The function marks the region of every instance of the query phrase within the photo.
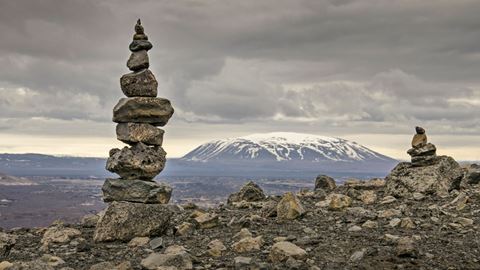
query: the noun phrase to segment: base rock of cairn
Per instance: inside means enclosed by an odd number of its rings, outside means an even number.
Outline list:
[[[146,237],[162,235],[169,226],[173,213],[166,205],[170,200],[172,189],[167,185],[159,184],[152,179],[164,169],[166,158],[166,154],[162,147],[164,131],[156,127],[166,125],[174,112],[169,100],[156,97],[158,84],[152,72],[148,70],[149,62],[147,51],[153,47],[145,33],[139,19],[135,27],[135,34],[129,47],[132,53],[126,65],[132,72],[122,76],[120,80],[121,89],[127,97],[120,100],[113,110],[113,121],[118,123],[116,129],[117,139],[129,145],[121,149],[114,148],[110,151],[106,166],[107,170],[120,175],[120,179],[107,179],[102,188],[104,201],[110,203],[102,216],[99,218],[94,236],[95,242],[112,241],[128,241],[136,237]]]
[[[407,151],[411,158],[411,162],[403,162],[398,164],[385,179],[386,181],[385,194],[397,197],[407,197],[415,193],[430,194],[443,196],[450,191],[459,187],[463,178],[463,171],[459,164],[451,157],[447,156],[436,156],[436,146],[427,142],[424,128],[416,127],[417,132],[412,141],[412,148]]]

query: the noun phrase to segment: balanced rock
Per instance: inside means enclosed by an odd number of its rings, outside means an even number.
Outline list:
[[[107,161],[106,169],[120,175],[122,179],[130,179],[134,180],[138,179],[143,180],[150,180],[162,171],[164,167],[166,159],[165,160],[166,152],[159,146],[149,147],[141,142],[130,147],[124,147],[122,150],[118,149],[112,149],[110,152],[110,156]]]
[[[333,190],[336,188],[336,184],[334,179],[326,175],[318,175],[315,181],[315,190],[322,189],[328,192]]]
[[[416,133],[413,138],[411,144],[413,148],[421,147],[427,144],[427,137],[425,133],[425,129],[422,128],[417,126],[416,129]]]
[[[135,202],[142,203],[165,204],[169,202],[172,192],[172,188],[164,184],[159,184],[155,182],[136,180],[110,179],[107,179],[102,188],[103,194],[103,199],[105,202],[120,201]]]
[[[133,52],[144,50],[148,51],[148,50],[152,49],[153,45],[147,40],[133,40],[131,44],[129,45],[129,49]]]
[[[134,29],[135,29],[135,33],[133,37],[133,40],[148,40],[148,38],[145,34],[143,26],[141,25],[141,21],[142,20],[138,19]]]
[[[147,97],[134,97],[130,98],[122,98],[113,109],[113,121],[119,123],[134,122],[149,123],[158,126],[162,126],[166,125],[169,119],[170,119],[174,112],[169,100],[161,98]]]
[[[99,220],[94,235],[94,240],[97,242],[112,241],[118,240],[123,241],[129,241],[135,237],[158,236],[163,234],[169,226],[173,213],[166,205],[160,204],[150,204],[123,202],[115,202],[110,203],[106,209],[104,214]]]
[[[397,197],[407,197],[416,192],[424,194],[433,194],[442,196],[446,194],[450,191],[459,187],[463,177],[463,172],[460,166],[453,158],[446,156],[439,156],[434,164],[427,166],[414,166],[410,163],[406,162],[399,163],[386,178],[385,194]]]
[[[301,216],[305,213],[305,209],[304,208],[297,197],[291,192],[286,192],[280,201],[277,206],[277,217],[280,219],[295,219]]]
[[[435,145],[428,143],[420,147],[410,148],[407,152],[411,157],[411,161],[412,165],[417,166],[427,166],[433,164],[437,161],[436,150],[436,149]]]
[[[119,123],[116,128],[117,139],[125,143],[132,145],[140,142],[149,145],[154,145],[161,146],[163,142],[164,131],[150,124],[144,123]]]
[[[140,51],[132,52],[127,62],[127,66],[130,70],[134,71],[138,71],[149,68],[149,59],[148,54],[146,50],[142,50]]]
[[[231,204],[235,202],[239,202],[243,201],[252,202],[261,201],[265,199],[266,197],[263,191],[258,185],[251,181],[245,185],[241,188],[239,192],[231,194],[228,198],[227,203]]]
[[[120,82],[121,88],[124,94],[128,97],[156,97],[157,95],[158,82],[157,82],[155,77],[151,71],[146,69],[140,71],[126,74],[120,78]]]

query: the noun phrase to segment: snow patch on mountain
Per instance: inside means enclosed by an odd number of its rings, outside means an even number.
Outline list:
[[[299,133],[279,132],[274,133],[254,134],[242,137],[211,141],[198,147],[183,157],[182,160],[198,161],[205,162],[219,160],[265,160],[288,161],[309,161],[313,162],[330,161],[350,162],[361,161],[393,161],[389,157],[382,155],[354,142],[339,138],[330,137]]]

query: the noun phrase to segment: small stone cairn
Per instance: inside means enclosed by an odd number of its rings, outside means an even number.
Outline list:
[[[172,190],[169,186],[155,182],[153,178],[163,170],[166,162],[166,153],[162,147],[164,131],[156,126],[165,126],[174,112],[169,100],[157,97],[157,90],[158,84],[153,74],[149,69],[149,60],[147,52],[152,46],[139,19],[135,27],[135,33],[129,48],[132,53],[127,62],[127,66],[132,72],[122,76],[120,80],[121,89],[127,97],[121,98],[113,110],[113,122],[118,123],[116,129],[117,139],[129,145],[121,149],[111,149],[107,160],[106,169],[119,175],[120,179],[107,179],[102,188],[104,201],[110,203],[98,223],[94,237],[96,241],[128,240],[138,236],[148,236],[161,234],[166,229],[171,213],[165,205],[169,202]]]
[[[417,126],[415,129],[416,133],[412,140],[412,148],[406,152],[411,156],[411,162],[413,166],[425,166],[434,164],[437,158],[435,145],[427,142],[427,137],[425,133],[425,129]]]

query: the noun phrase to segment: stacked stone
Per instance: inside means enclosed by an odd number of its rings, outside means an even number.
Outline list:
[[[425,129],[421,127],[416,127],[416,133],[412,140],[412,148],[406,152],[411,156],[411,162],[413,166],[426,166],[434,164],[437,160],[436,149],[435,145],[427,142],[427,137],[425,133]]]
[[[97,225],[95,236],[96,241],[115,240],[125,240],[138,236],[148,236],[161,233],[166,224],[156,224],[154,219],[156,215],[151,213],[160,213],[164,216],[169,216],[168,211],[163,205],[169,202],[172,190],[169,186],[157,183],[152,179],[164,169],[166,158],[166,154],[162,147],[164,131],[157,126],[165,126],[174,112],[169,100],[157,97],[157,90],[158,84],[153,74],[149,69],[148,51],[152,46],[139,19],[135,27],[135,33],[129,48],[132,53],[127,62],[127,66],[132,72],[122,76],[120,80],[121,89],[127,97],[121,98],[113,110],[113,122],[118,123],[116,129],[117,139],[129,145],[121,149],[111,149],[107,160],[106,169],[119,175],[120,179],[107,179],[102,187],[104,202],[113,202],[108,206],[104,216]],[[117,231],[129,222],[138,223],[137,226],[124,235],[120,236],[111,231]],[[135,210],[124,214],[127,208]],[[152,220],[144,220],[150,216]],[[133,220],[139,218],[143,220]]]

